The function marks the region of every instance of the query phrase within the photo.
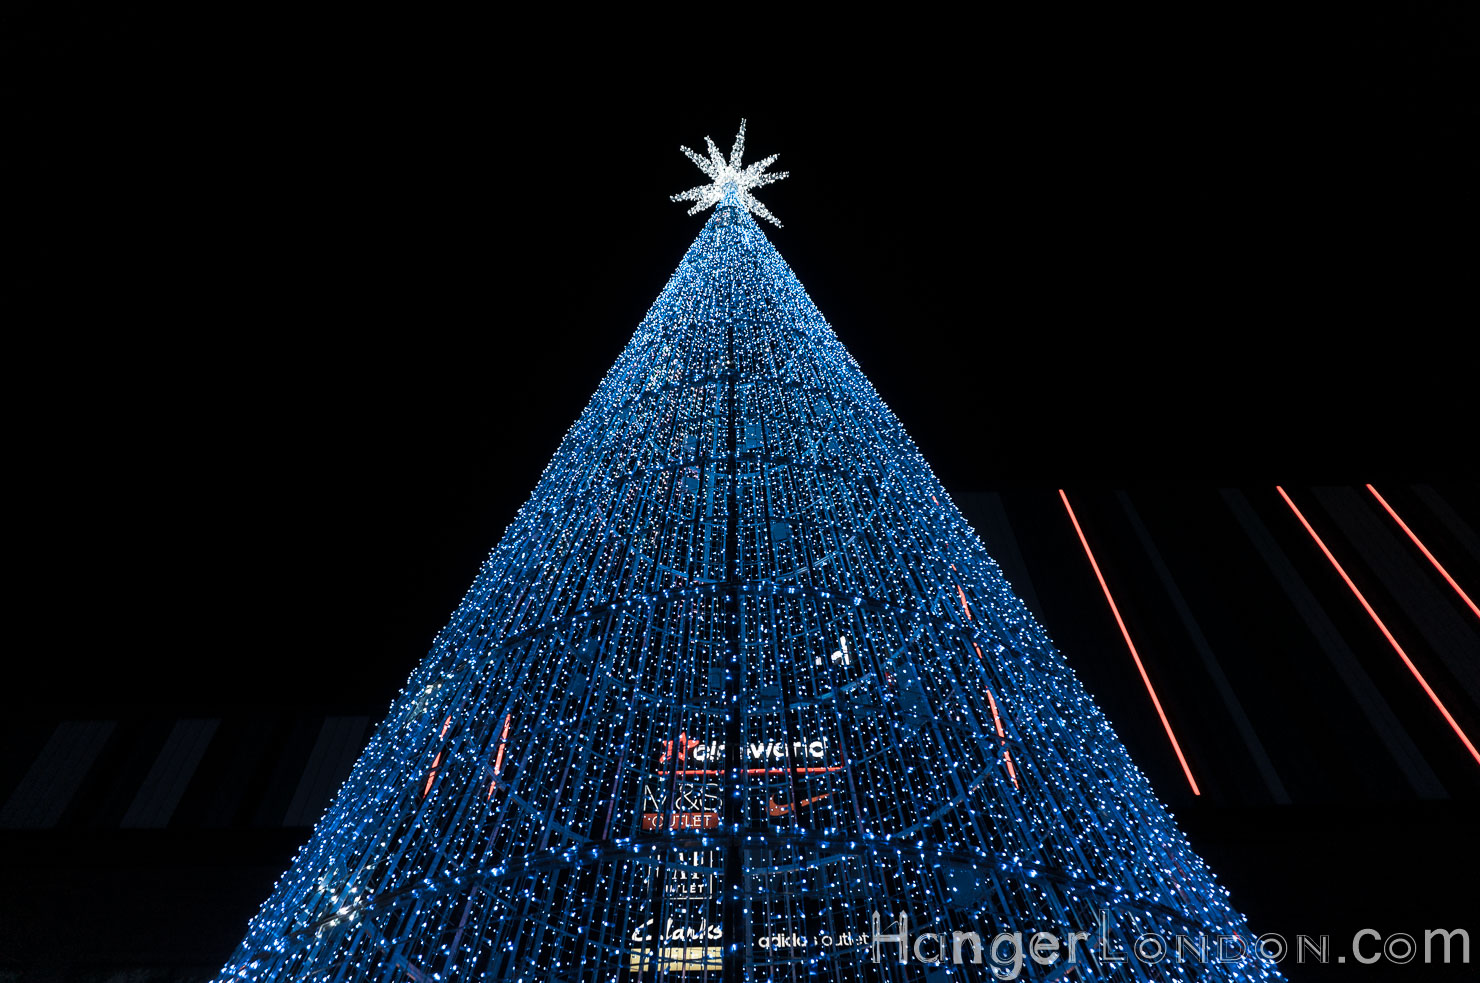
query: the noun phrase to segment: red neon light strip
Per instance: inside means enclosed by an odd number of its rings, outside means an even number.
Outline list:
[[[1004,744],[1003,750],[1004,760],[1015,788],[1020,788],[1010,754],[1005,745],[1006,740],[1004,729],[1002,725],[995,700],[991,690],[987,687],[986,691],[997,734]],[[978,645],[973,640],[972,644],[980,662],[985,666],[985,659]]]
[[[1282,487],[1276,486],[1278,492],[1322,551],[1415,678],[1475,760],[1480,764],[1480,753],[1404,650],[1338,561]]]
[[[1378,492],[1372,484],[1368,483],[1366,487],[1455,591],[1464,601],[1476,616],[1480,618],[1480,609],[1459,585],[1438,560],[1426,547],[1384,498]]]
[[[1060,489],[1059,493],[1073,525],[1109,605],[1167,735],[1194,794],[1200,796],[1200,791],[1152,684],[1126,627],[1116,604],[1064,490]]]
[[[497,778],[500,774],[505,752],[512,714],[508,713],[504,722],[494,765],[494,774]],[[491,780],[488,798],[492,799],[497,782]]]
[[[1001,722],[996,703],[991,690],[987,689],[986,691],[994,721],[995,728],[998,736],[1005,742],[1005,732]],[[1004,746],[1004,761],[1015,788],[1020,788],[1010,753]]]
[[[501,769],[505,753],[505,748],[510,728],[512,713],[506,715],[502,730],[494,767],[494,773],[496,776],[501,774]]]
[[[423,799],[428,795],[436,776],[442,755],[440,750],[435,757],[433,762],[424,788],[422,794]],[[438,738],[444,737],[453,717],[449,716],[444,723]]]
[[[964,593],[964,590],[958,582],[957,585],[958,593],[967,620],[972,620],[972,616],[970,608]],[[955,565],[951,563],[950,568],[953,573],[956,571]]]

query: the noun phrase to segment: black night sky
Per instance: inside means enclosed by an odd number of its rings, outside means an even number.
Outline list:
[[[848,43],[801,38],[775,19],[743,42],[730,35],[586,55],[545,34],[477,14],[463,22],[409,7],[276,24],[190,23],[136,9],[19,4],[4,30],[21,198],[35,207],[20,271],[37,303],[11,304],[12,462],[22,631],[8,661],[18,718],[304,712],[382,715],[703,222],[666,197],[700,182],[678,145],[729,144],[741,116],[748,118],[747,161],[775,152],[790,177],[759,194],[786,226],[769,235],[952,493],[1000,492],[1016,524],[1053,634],[1258,930],[1335,931],[1369,920],[1386,932],[1465,922],[1480,941],[1472,894],[1418,857],[1473,875],[1479,779],[1443,724],[1412,727],[1453,797],[1442,803],[1371,803],[1328,775],[1321,794],[1274,819],[1229,776],[1218,807],[1186,801],[1156,731],[1117,711],[1140,692],[1087,571],[1073,565],[1055,489],[1083,497],[1110,553],[1107,576],[1137,577],[1132,559],[1117,567],[1110,492],[1130,487],[1147,518],[1195,529],[1217,487],[1432,484],[1473,524],[1480,519],[1474,432],[1473,290],[1475,62],[1458,5],[1419,4],[1383,14],[1359,6],[1307,21],[1092,23],[1061,13]],[[1253,567],[1181,546],[1191,594],[1237,596]],[[221,903],[231,938],[271,882],[241,877]],[[1300,558],[1323,603],[1352,614],[1325,570]],[[1267,744],[1308,740],[1304,723],[1259,720]],[[1251,611],[1264,639],[1301,631],[1290,615]],[[1197,684],[1168,673],[1168,703],[1195,704]],[[1270,642],[1251,664],[1276,679],[1285,650]],[[1480,563],[1452,546],[1456,575],[1480,586]],[[1098,647],[1106,667],[1081,666],[1075,652]],[[1359,735],[1341,768],[1361,770]],[[1399,715],[1433,714],[1421,697]]]

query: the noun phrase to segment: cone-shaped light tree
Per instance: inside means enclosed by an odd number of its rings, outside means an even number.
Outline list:
[[[743,124],[732,155],[689,153],[711,181],[678,197],[711,216],[545,471],[221,974],[220,980],[688,980],[1187,979],[1278,979],[1202,862],[1191,850],[1110,727],[752,216],[776,221],[750,191],[781,176],[741,163]]]

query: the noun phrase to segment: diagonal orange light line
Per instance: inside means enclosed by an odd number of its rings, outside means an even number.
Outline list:
[[[499,742],[494,768],[494,772],[495,776],[500,775],[505,753],[512,714],[508,713],[503,723],[502,732]]]
[[[1415,678],[1476,761],[1480,764],[1480,753],[1404,650],[1338,561],[1282,487],[1276,486],[1278,492],[1322,551]]]
[[[1375,488],[1372,484],[1368,483],[1366,487],[1449,584],[1455,590],[1476,616],[1480,618],[1480,609],[1449,573],[1439,561],[1426,547],[1392,507]]]
[[[1096,560],[1064,490],[1060,488],[1059,493],[1073,525],[1131,654],[1141,677],[1194,795],[1200,795],[1200,791],[1159,699]]]
[[[512,713],[507,713],[503,725],[502,732],[498,745],[494,767],[495,780],[490,782],[488,798],[492,799],[497,783],[497,778],[500,774],[507,744]]]
[[[1003,745],[1004,761],[1015,788],[1020,788],[1010,752],[1006,747],[1005,731],[1002,724],[995,699],[990,688],[985,688],[994,722],[996,732]],[[972,644],[981,663],[985,666],[985,659],[978,645],[973,640]]]
[[[442,754],[439,750],[433,762],[421,797],[425,798],[429,792],[435,779]],[[444,737],[453,717],[449,715],[442,728],[438,738]]]
[[[994,697],[991,690],[987,689],[987,694],[996,732],[999,738],[1005,743],[1005,732],[1002,724]],[[1010,777],[1015,788],[1020,788],[1014,765],[1009,751],[1004,747],[1003,751],[1005,763]]]

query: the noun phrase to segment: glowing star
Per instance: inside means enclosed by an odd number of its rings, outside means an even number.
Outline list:
[[[773,155],[742,168],[740,162],[743,153],[746,121],[742,120],[729,158],[727,162],[710,137],[705,138],[709,155],[708,160],[687,147],[680,148],[712,182],[672,196],[670,200],[697,202],[687,213],[692,216],[719,203],[728,195],[733,193],[739,205],[779,227],[783,224],[750,193],[750,189],[764,186],[787,177],[789,172],[767,174],[762,172],[780,155]]]

